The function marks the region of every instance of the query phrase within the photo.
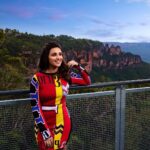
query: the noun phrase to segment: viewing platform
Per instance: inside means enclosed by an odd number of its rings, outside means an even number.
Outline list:
[[[70,114],[72,122],[72,130],[68,144],[68,150],[150,150],[150,79],[143,79],[139,80],[132,80],[124,81],[108,82],[93,84],[89,86],[76,86],[70,87],[70,93],[67,97],[67,104]],[[35,139],[34,134],[34,121],[31,109],[30,103],[29,90],[20,89],[16,90],[0,91],[0,150],[38,150]],[[78,94],[70,94],[72,93],[80,93]]]

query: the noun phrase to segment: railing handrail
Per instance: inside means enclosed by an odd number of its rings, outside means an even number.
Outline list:
[[[150,82],[150,79],[139,79],[137,80],[132,80],[118,81],[106,82],[96,83],[86,86],[71,86],[70,89],[86,89],[97,88],[106,87],[113,86],[126,85],[133,84],[146,83]],[[30,90],[28,89],[18,89],[16,90],[12,90],[0,91],[0,96],[3,95],[7,95],[5,94],[9,95],[13,95],[18,94],[16,95],[21,94],[29,94]]]

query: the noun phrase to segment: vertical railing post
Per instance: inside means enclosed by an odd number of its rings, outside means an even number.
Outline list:
[[[116,90],[116,115],[115,119],[116,117],[115,133],[115,150],[124,150],[124,139],[125,133],[124,135],[125,131],[125,103],[126,95],[125,88],[121,85],[117,87]]]

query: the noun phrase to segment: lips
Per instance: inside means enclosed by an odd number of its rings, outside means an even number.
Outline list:
[[[56,63],[61,63],[63,61],[56,61]]]
[[[57,65],[59,65],[63,62],[61,61],[55,61],[56,66]]]

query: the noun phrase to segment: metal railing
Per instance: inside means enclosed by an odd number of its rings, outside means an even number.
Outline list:
[[[70,138],[68,145],[69,150],[136,150],[146,150],[150,149],[149,138],[150,140],[150,126],[149,128],[150,120],[150,89],[149,82],[150,84],[150,79],[144,79],[142,80],[136,80],[113,82],[109,82],[103,83],[93,84],[89,86],[83,86],[71,87],[71,90],[94,89],[97,91],[95,92],[89,92],[77,94],[71,94],[67,96],[67,103],[72,120],[72,130]],[[35,141],[33,127],[34,129],[34,122],[31,111],[30,104],[30,98],[28,98],[1,100],[0,103],[0,149],[7,150],[11,149],[20,150],[37,150],[36,142]],[[3,96],[28,94],[30,90],[14,90],[12,91],[0,91],[0,96],[3,97]],[[104,91],[99,91],[97,90],[105,87],[110,87],[114,90]],[[146,87],[133,88],[126,88],[126,86],[130,86],[134,84],[134,87],[146,85]]]

